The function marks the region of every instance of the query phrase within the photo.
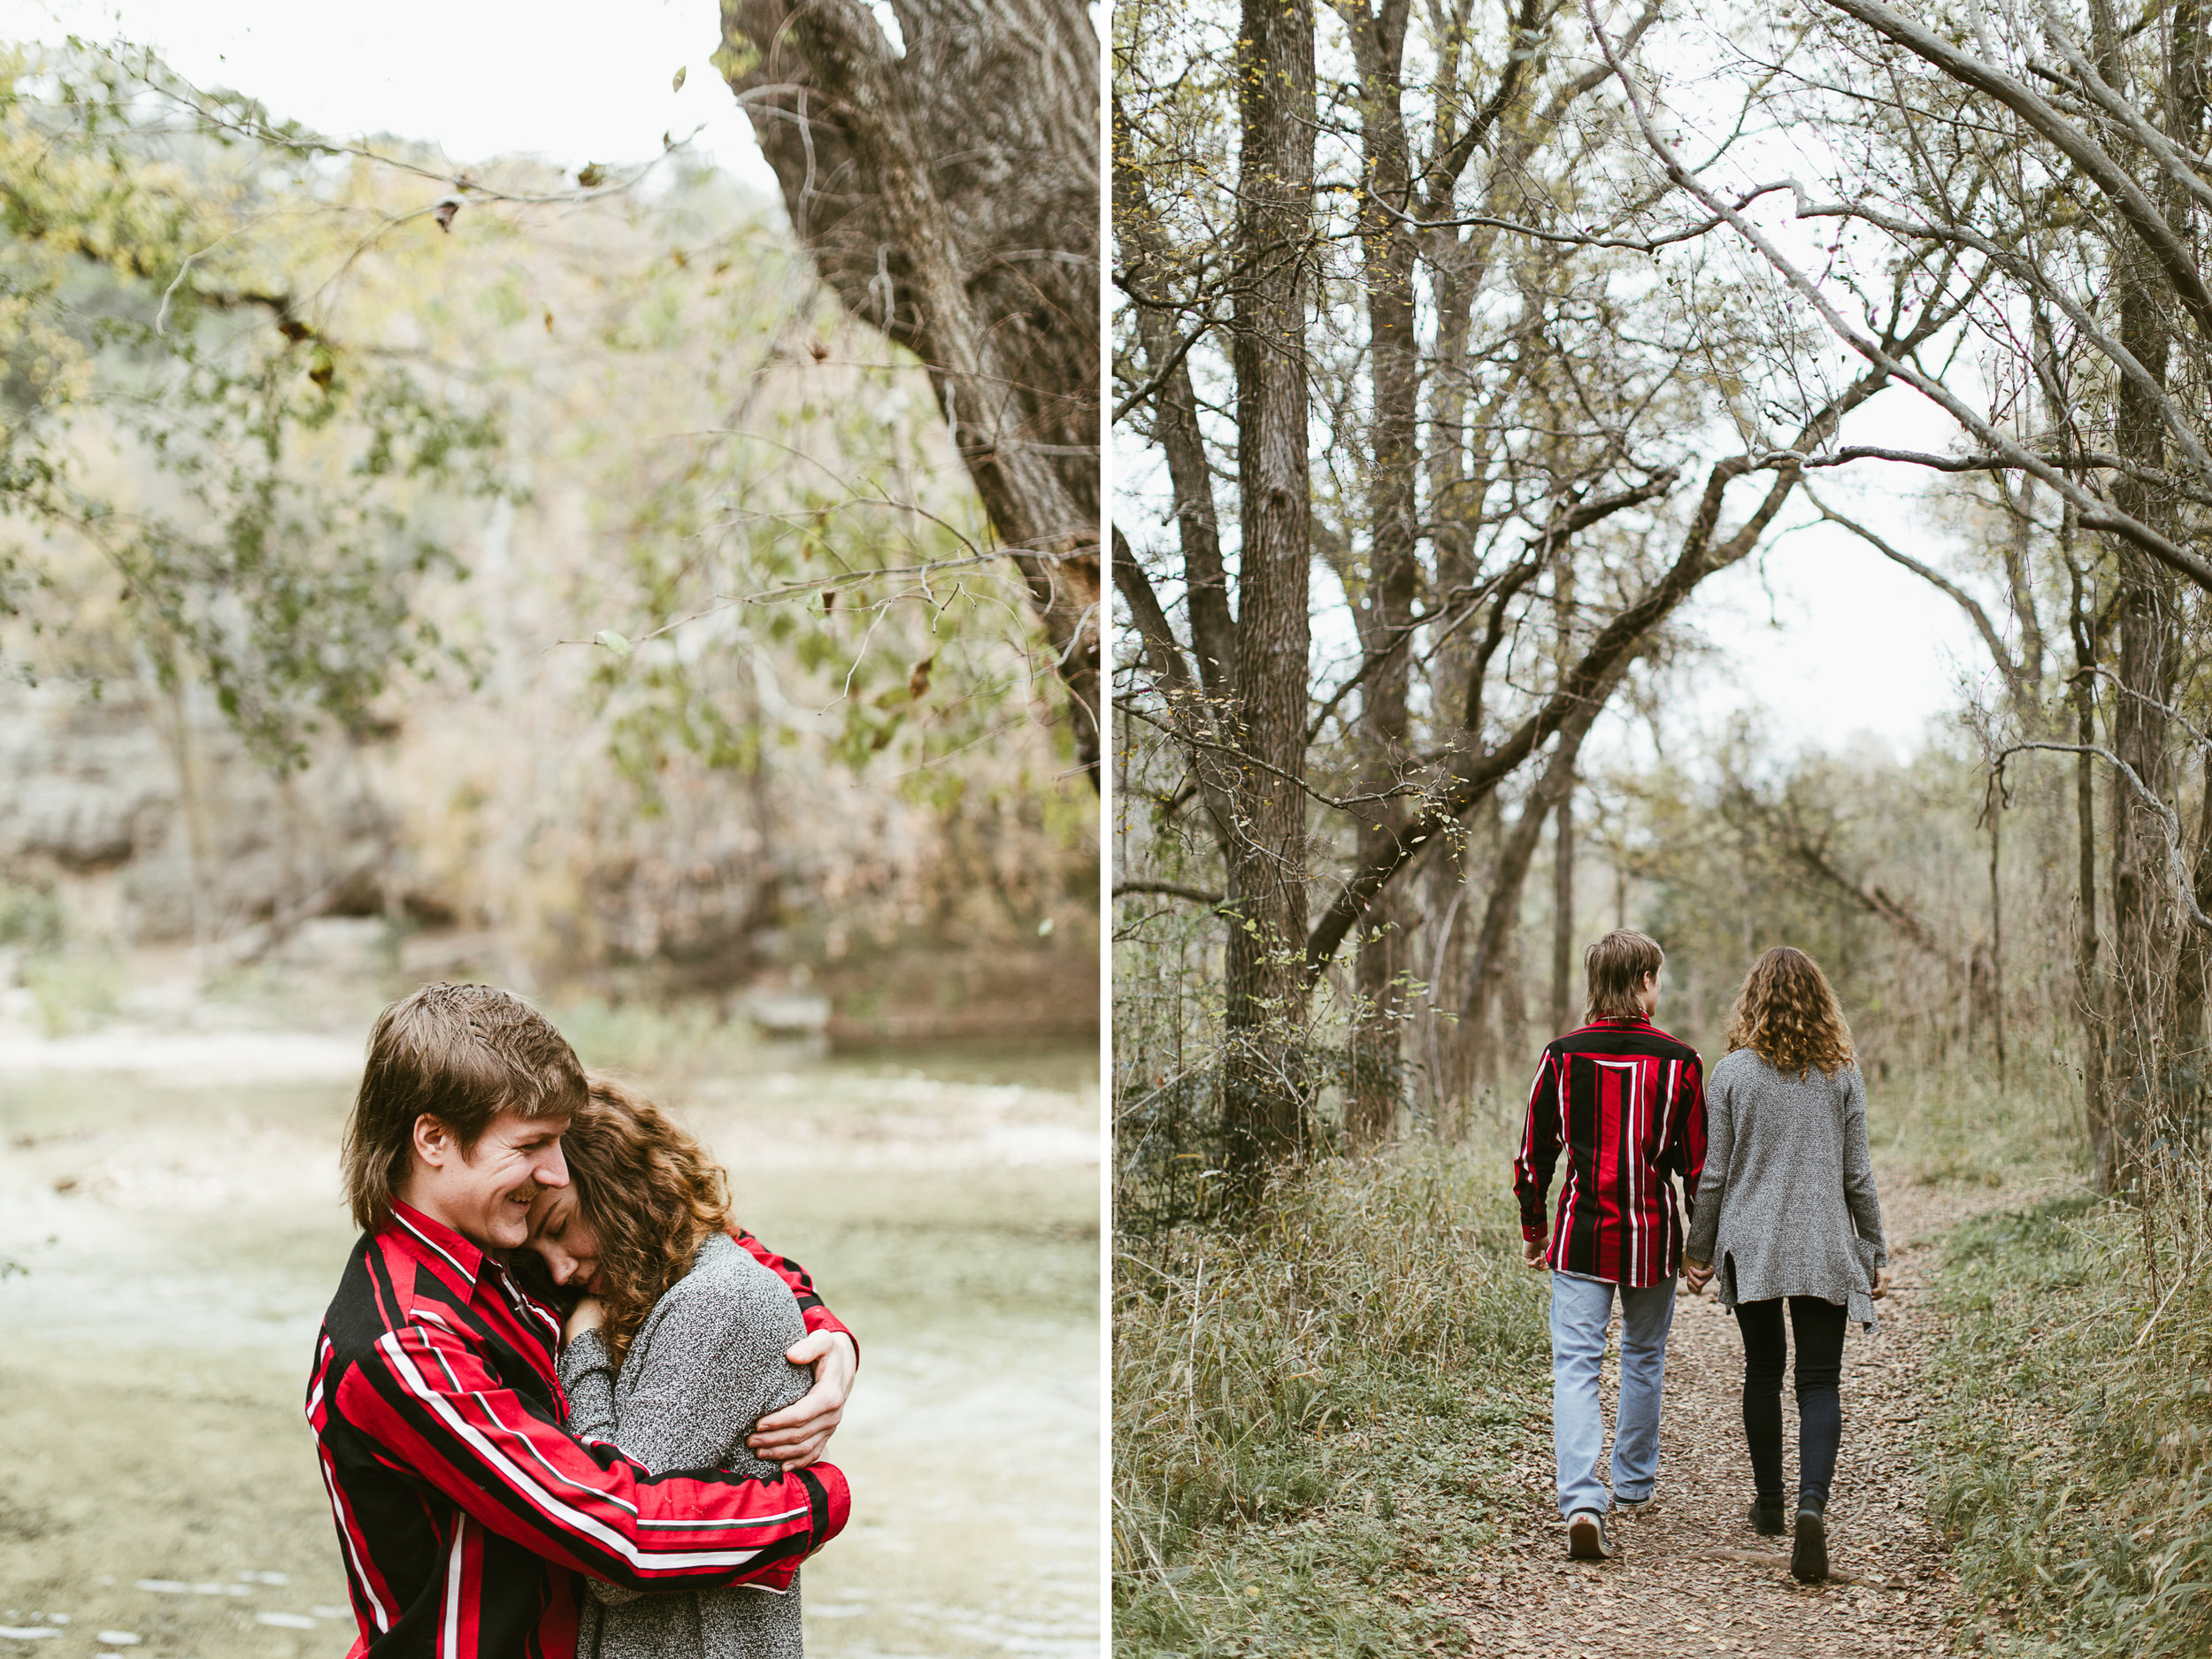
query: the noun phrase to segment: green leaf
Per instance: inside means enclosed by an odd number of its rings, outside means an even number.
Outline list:
[[[618,657],[627,657],[632,652],[632,644],[622,634],[611,629],[602,629],[595,634],[593,642],[607,649]]]

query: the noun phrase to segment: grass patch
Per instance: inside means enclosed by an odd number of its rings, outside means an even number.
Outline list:
[[[33,956],[23,961],[19,973],[31,995],[42,1030],[49,1038],[57,1038],[102,1025],[114,1018],[127,978],[119,960],[110,952],[81,949]]]
[[[1937,1293],[1948,1328],[1935,1357],[1938,1455],[1930,1473],[1931,1511],[1955,1540],[1954,1559],[1968,1602],[1984,1612],[1966,1637],[1993,1653],[2083,1659],[2124,1655],[2148,1659],[2212,1652],[2212,1292],[2189,1248],[2163,1245],[2139,1210],[2077,1196],[1963,1222],[1948,1238]],[[2154,1297],[2144,1269],[2146,1241],[2160,1254],[2166,1287]]]
[[[2054,1171],[2085,1172],[2086,1137],[2081,1117],[2079,1080],[2062,1056],[2032,1050],[2015,1054],[2001,1085],[1985,1056],[1959,1056],[1919,1066],[1896,1064],[1880,1068],[1868,1080],[1870,1139],[1876,1155],[1906,1161],[1924,1182],[1996,1187],[2024,1173]]]
[[[1548,1341],[1540,1277],[1519,1266],[1517,1223],[1496,1156],[1415,1145],[1366,1162],[1324,1161],[1285,1180],[1256,1217],[1229,1228],[1179,1231],[1118,1247],[1114,1277],[1114,1637],[1118,1655],[1383,1655],[1433,1643],[1463,1645],[1463,1631],[1419,1600],[1510,1527],[1518,1495],[1506,1483],[1528,1444],[1548,1434]]]

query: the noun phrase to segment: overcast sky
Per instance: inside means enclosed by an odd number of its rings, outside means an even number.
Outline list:
[[[703,126],[696,143],[728,168],[772,193],[774,182],[728,89],[708,64],[719,39],[714,0],[379,0],[371,12],[290,0],[0,0],[0,38],[54,41],[65,35],[151,45],[178,71],[200,86],[229,86],[260,98],[276,112],[342,138],[384,131],[438,142],[457,161],[530,152],[572,169],[588,161],[639,161],[659,153],[664,130],[680,137]],[[688,70],[681,91],[671,90],[678,68]]]

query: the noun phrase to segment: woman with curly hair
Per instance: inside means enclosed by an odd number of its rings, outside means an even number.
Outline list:
[[[1864,1088],[1844,1017],[1824,972],[1804,952],[1782,945],[1767,950],[1751,968],[1732,1010],[1724,1056],[1712,1067],[1708,1086],[1708,1151],[1684,1256],[1686,1285],[1695,1294],[1718,1275],[1720,1302],[1734,1310],[1746,1352],[1741,1409],[1756,1491],[1749,1518],[1758,1533],[1778,1536],[1785,1531],[1780,1386],[1786,1361],[1785,1302],[1796,1350],[1794,1378],[1800,1419],[1799,1480],[1791,1571],[1804,1583],[1827,1577],[1825,1510],[1840,1440],[1839,1371],[1847,1320],[1875,1328],[1874,1305],[1889,1288],[1880,1209],[1867,1139]]]
[[[784,1356],[806,1333],[790,1288],[731,1238],[727,1178],[695,1141],[651,1104],[609,1079],[597,1078],[562,1138],[571,1185],[544,1193],[532,1210],[530,1243],[557,1285],[586,1293],[568,1317],[559,1371],[577,1435],[611,1442],[654,1474],[711,1466],[773,1479],[780,1467],[755,1457],[745,1444],[757,1419],[799,1400],[814,1379]],[[798,1659],[803,1648],[797,1578],[786,1594],[752,1586],[642,1595],[592,1579],[582,1602],[576,1659]]]

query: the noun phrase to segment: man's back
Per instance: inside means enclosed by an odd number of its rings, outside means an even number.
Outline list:
[[[1548,1192],[1562,1150],[1568,1164],[1546,1260],[1557,1270],[1637,1287],[1656,1283],[1675,1272],[1682,1233],[1670,1176],[1679,1176],[1693,1197],[1705,1156],[1701,1064],[1695,1050],[1639,1017],[1601,1018],[1548,1044],[1534,1079],[1514,1178],[1525,1240],[1545,1239]]]

